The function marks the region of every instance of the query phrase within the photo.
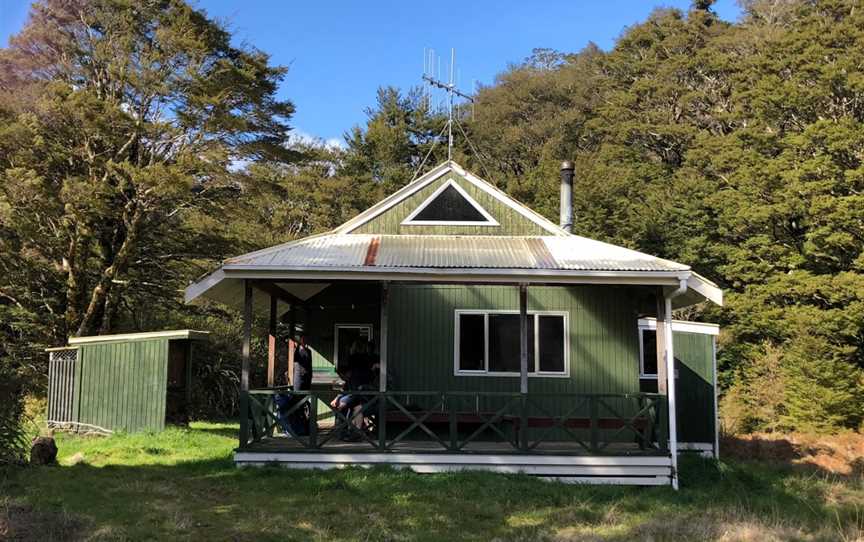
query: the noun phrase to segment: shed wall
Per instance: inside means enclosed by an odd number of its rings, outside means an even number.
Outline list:
[[[76,376],[74,411],[78,413],[78,423],[89,424],[116,431],[156,431],[164,429],[165,420],[168,346],[168,339],[157,339],[125,342],[93,344],[84,344],[79,347],[79,361]]]
[[[690,443],[714,443],[716,422],[714,414],[715,391],[714,358],[714,335],[673,331],[673,342],[677,377],[676,388],[678,431],[679,441]],[[657,379],[642,379],[642,390],[646,392],[657,392]]]
[[[678,376],[676,391],[678,403],[676,411],[678,418],[679,440],[683,442],[714,443],[715,434],[714,405],[713,345],[715,336],[682,332],[676,332],[672,335],[676,361],[676,369]]]

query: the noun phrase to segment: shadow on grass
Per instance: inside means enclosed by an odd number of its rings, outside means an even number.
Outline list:
[[[786,525],[812,532],[856,518],[860,510],[834,502],[830,505],[818,480],[763,466],[719,463],[692,458],[682,462],[682,489],[582,486],[546,482],[526,476],[473,473],[422,475],[385,468],[326,471],[292,470],[276,467],[237,469],[227,457],[204,461],[191,461],[173,466],[117,466],[95,467],[85,464],[66,467],[21,468],[7,471],[2,490],[19,512],[5,518],[12,533],[33,531],[35,513],[42,522],[65,517],[72,538],[87,537],[132,539],[174,537],[257,539],[349,540],[360,539],[532,539],[563,536],[611,539],[652,538],[718,539],[733,520],[759,522],[766,518],[779,518]]]
[[[239,441],[239,431],[237,427],[199,426],[197,426],[193,429],[198,432],[215,435],[236,439]]]
[[[840,477],[847,480],[854,481],[864,479],[864,439],[860,435],[852,434],[847,435],[803,438],[792,435],[763,435],[755,434],[742,436],[724,435],[721,440],[721,456],[739,461],[750,462],[759,462],[827,476]]]

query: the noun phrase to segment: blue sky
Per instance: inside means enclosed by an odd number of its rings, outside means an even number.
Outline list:
[[[461,3],[394,0],[363,2],[358,0],[293,2],[257,0],[198,0],[197,5],[229,25],[238,41],[244,41],[270,54],[274,62],[291,68],[279,92],[293,101],[298,110],[291,123],[299,133],[338,141],[346,130],[365,121],[364,109],[374,103],[376,90],[381,84],[406,88],[418,84],[423,72],[423,48],[436,49],[446,67],[451,46],[456,49],[460,88],[470,91],[473,81],[487,84],[510,63],[523,60],[534,48],[543,47],[568,52],[578,51],[591,41],[609,50],[626,26],[643,21],[655,6],[688,7],[691,0],[559,0],[553,1],[481,0]],[[0,43],[4,44],[25,24],[29,0],[0,0]],[[736,20],[741,12],[734,0],[718,0],[714,8],[723,19]]]

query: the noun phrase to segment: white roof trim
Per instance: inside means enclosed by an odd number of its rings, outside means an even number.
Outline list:
[[[189,303],[202,295],[207,291],[222,282],[226,277],[222,266],[220,268],[198,281],[191,284],[185,289],[184,296],[184,302]]]
[[[674,320],[672,322],[672,330],[674,331],[710,335],[715,336],[719,335],[719,324]],[[641,329],[656,330],[657,322],[655,317],[647,317],[645,318],[639,318],[638,325]]]
[[[421,282],[441,282],[474,284],[535,282],[549,284],[606,284],[672,286],[679,284],[683,273],[671,271],[636,271],[632,272],[610,271],[520,269],[505,269],[485,268],[481,269],[401,268],[338,267],[328,268],[317,268],[301,267],[297,268],[250,266],[226,266],[224,279],[237,279],[300,280],[304,279],[323,280],[357,280]],[[187,302],[193,300],[187,289]]]
[[[450,162],[445,162],[440,165],[435,167],[424,175],[405,186],[330,232],[331,233],[349,233],[383,213],[408,197],[436,180],[450,171]]]
[[[688,288],[694,290],[703,297],[711,301],[719,306],[723,306],[723,291],[715,284],[707,279],[696,273],[692,273],[687,280],[687,284]]]
[[[570,235],[558,226],[515,200],[504,192],[496,188],[489,182],[477,177],[470,173],[453,161],[447,161],[436,167],[426,174],[409,184],[332,231],[331,233],[350,233],[373,219],[449,172],[453,171],[475,186],[532,222],[556,236],[565,236]]]
[[[209,336],[209,332],[192,330],[172,330],[152,332],[131,333],[80,337],[70,337],[68,340],[69,345],[75,345],[138,340],[157,339],[161,338],[170,339],[205,339]]]
[[[555,235],[562,236],[569,236],[570,234],[559,226],[523,204],[516,201],[510,196],[487,181],[472,174],[454,162],[452,162],[453,169],[467,180],[479,188],[531,221]]]
[[[421,225],[444,226],[452,225],[463,226],[496,226],[500,225],[497,220],[467,193],[455,180],[451,178],[444,183],[428,197],[400,223],[403,225]],[[418,215],[442,193],[449,187],[452,187],[476,210],[486,219],[482,221],[455,221],[433,220],[415,220],[415,217]]]

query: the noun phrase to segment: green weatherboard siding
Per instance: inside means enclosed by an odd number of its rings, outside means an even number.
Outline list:
[[[638,323],[639,297],[636,290],[619,287],[585,285],[568,287],[530,286],[528,295],[529,311],[566,311],[569,315],[569,377],[529,377],[529,390],[540,405],[551,413],[565,414],[572,405],[553,395],[557,393],[614,394],[640,391],[638,368]],[[390,292],[388,334],[388,359],[389,389],[397,391],[460,391],[519,392],[519,377],[454,375],[455,310],[461,309],[518,311],[518,287],[512,286],[413,285],[392,284]],[[684,442],[713,442],[713,336],[675,331],[674,342],[679,375],[677,391],[680,440]],[[379,285],[369,283],[348,286],[335,284],[310,301],[310,310],[300,318],[306,322],[309,342],[315,351],[316,374],[332,374],[333,327],[336,323],[373,325],[376,346],[379,338]],[[503,404],[487,398],[485,404],[470,403],[466,398],[459,408],[489,410]],[[642,390],[656,392],[656,380],[642,380]],[[417,406],[433,407],[420,397],[405,398]],[[625,414],[633,403],[612,403]],[[608,410],[599,415],[614,417]],[[588,415],[580,410],[573,415]]]
[[[549,232],[458,175],[450,172],[370,221],[350,232],[360,234],[420,234],[491,235],[551,235]],[[462,188],[500,224],[497,226],[448,226],[402,225],[403,221],[436,190],[451,178]]]
[[[165,403],[167,376],[168,341],[163,339],[83,345],[79,346],[79,360],[73,409],[78,415],[78,422],[111,429],[127,431],[162,430],[165,424]]]
[[[531,376],[528,382],[531,399],[528,416],[589,416],[588,404],[556,393],[584,393],[593,394],[638,392],[638,335],[635,297],[622,288],[590,286],[560,287],[528,287],[528,311],[564,311],[569,313],[569,377]],[[392,287],[389,323],[388,370],[393,390],[519,392],[519,376],[454,375],[455,310],[459,309],[518,310],[518,288],[505,286],[421,286],[400,285]],[[509,415],[518,415],[518,401],[501,397],[468,397],[450,398],[458,403],[457,410],[494,412],[504,408]],[[636,403],[631,400],[609,399],[609,405],[622,415],[633,414]],[[407,404],[436,409],[435,400],[418,396],[405,398]],[[612,438],[628,440],[630,435],[618,434]],[[611,416],[610,412],[603,410],[599,416]]]
[[[500,391],[513,392],[519,390],[519,377],[467,376],[454,376],[455,309],[518,310],[518,288],[503,286],[420,286],[400,285],[392,287],[390,309],[388,369],[392,372],[393,389],[422,390]],[[638,392],[638,354],[636,305],[626,289],[613,287],[577,286],[573,287],[529,287],[528,310],[569,311],[570,361],[570,377],[529,377],[529,392],[604,393]]]
[[[676,390],[678,429],[679,442],[706,443],[714,443],[715,436],[714,403],[715,398],[713,370],[714,343],[715,337],[708,334],[703,334],[675,331],[673,335],[673,341],[677,375]],[[657,382],[654,378],[641,380],[642,392],[657,392]]]
[[[679,440],[685,442],[713,443],[715,434],[714,419],[713,351],[714,345],[714,336],[710,335],[680,332],[675,332],[673,338],[674,349],[678,376],[676,389]]]

